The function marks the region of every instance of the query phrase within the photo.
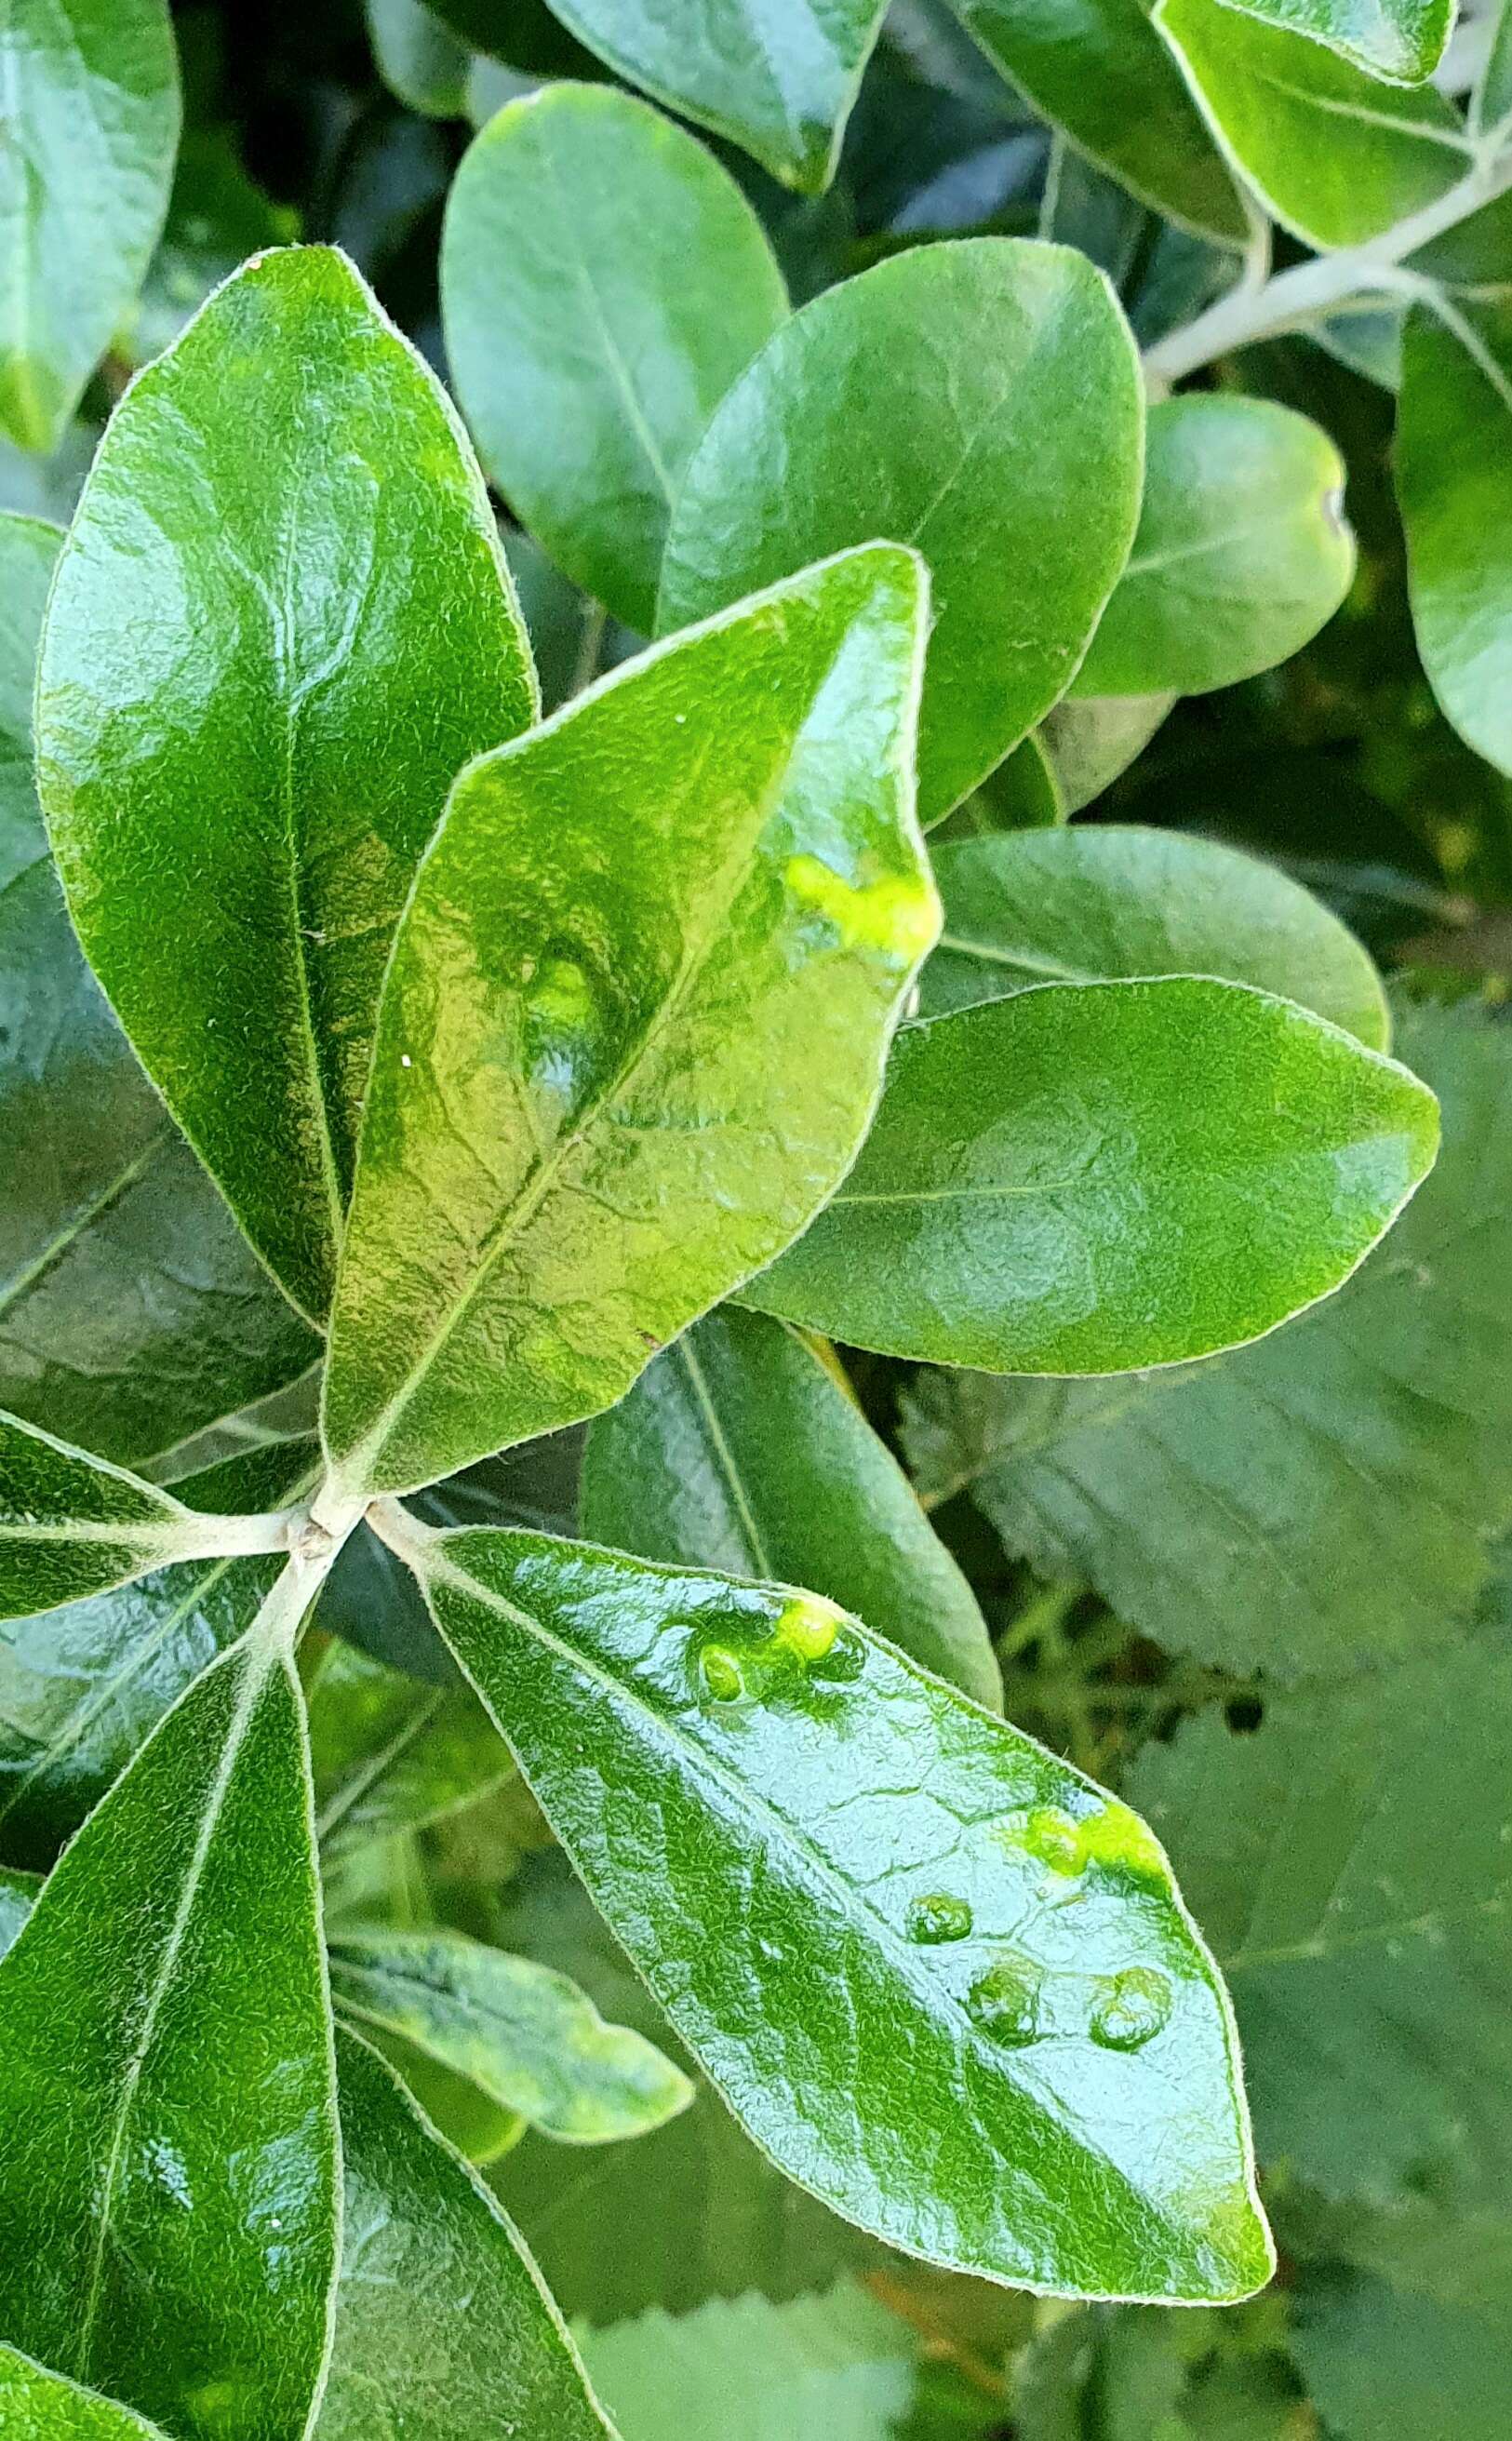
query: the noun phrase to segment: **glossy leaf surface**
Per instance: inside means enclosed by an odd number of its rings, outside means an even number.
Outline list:
[[[829,183],[846,118],[885,11],[880,0],[553,0],[554,13],[579,39],[627,81],[752,154],[779,181],[805,191],[819,191]]]
[[[615,1931],[739,2118],[789,2174],[862,2226],[930,2259],[1054,2289],[1214,2298],[1244,2293],[1269,2276],[1224,1998],[1152,1840],[1127,1809],[814,1597],[748,1586],[521,1533],[479,1530],[428,1539],[414,1557],[443,1634],[509,1735],[539,1801]]]
[[[1136,362],[1126,327],[1105,281],[1085,257],[1069,249],[996,238],[913,248],[823,294],[780,330],[720,405],[693,458],[673,515],[657,617],[663,631],[701,616],[829,552],[879,535],[916,545],[930,566],[934,612],[921,715],[919,779],[921,818],[936,821],[986,774],[1066,689],[1126,555],[1137,519],[1143,409]]]
[[[1249,229],[1239,194],[1169,52],[1152,27],[1145,0],[950,0],[954,12],[989,58],[1085,153],[1152,208],[1182,224],[1233,244],[1243,244]]]
[[[16,1420],[0,1415],[0,1618],[19,1618],[104,1592],[172,1561],[204,1555],[207,1537],[193,1515],[172,1495]]]
[[[111,423],[60,562],[40,667],[38,756],[45,806],[76,927],[144,1063],[269,1265],[306,1312],[320,1314],[329,1295],[381,980],[396,919],[457,767],[530,719],[534,685],[480,477],[442,391],[340,255],[293,248],[255,259],[215,296],[169,353],[139,379]]]
[[[1266,399],[1196,394],[1159,402],[1148,416],[1143,501],[1133,549],[1075,680],[1076,693],[1093,696],[1199,693],[1233,684],[1289,659],[1335,614],[1348,590],[1355,568],[1355,542],[1342,515],[1344,466],[1336,447],[1317,424]]]
[[[943,935],[921,978],[921,1010],[927,1017],[1001,997],[1050,980],[1080,981],[1170,974],[1207,975],[1255,985],[1307,1007],[1377,1050],[1388,1047],[1391,1022],[1382,985],[1368,955],[1325,907],[1275,868],[1208,840],[1138,826],[1085,823],[1072,828],[944,845],[932,854],[945,913]]]
[[[505,108],[473,143],[449,196],[441,271],[448,353],[459,399],[493,481],[562,568],[636,631],[650,633],[670,508],[694,446],[721,397],[787,314],[786,291],[761,224],[738,187],[699,142],[647,105],[610,87],[554,84]]]
[[[417,885],[387,979],[326,1379],[326,1437],[345,1487],[404,1489],[613,1403],[664,1341],[791,1239],[848,1167],[869,1121],[899,1003],[937,928],[937,911],[913,817],[910,762],[924,607],[921,567],[912,554],[883,547],[849,553],[628,667],[524,741],[466,772]]]
[[[1404,332],[1402,385],[1395,459],[1397,494],[1407,538],[1413,624],[1423,662],[1442,709],[1465,740],[1503,772],[1512,772],[1512,302],[1504,297],[1413,308]]]
[[[309,1688],[309,1715],[317,1827],[324,1851],[335,1851],[417,1830],[484,1796],[513,1770],[508,1750],[470,1690],[426,1684],[335,1640],[321,1658]]]
[[[1216,137],[1273,216],[1312,244],[1334,248],[1362,244],[1433,201],[1466,175],[1469,167],[1461,120],[1450,103],[1431,87],[1405,89],[1382,83],[1316,43],[1212,0],[1159,0],[1154,21],[1173,46]]]
[[[163,225],[179,127],[178,72],[166,0],[9,0],[0,28],[0,90],[4,95],[5,140],[0,168],[0,429],[24,447],[45,452],[59,443],[90,373],[132,304]]]
[[[13,2340],[69,2376],[99,2385],[191,2441],[298,2441],[322,2363],[337,2241],[333,2097],[300,1702],[286,1653],[261,1629],[213,1665],[169,1714],[65,1853],[0,1972],[0,2317]]]
[[[1323,44],[1374,78],[1417,85],[1431,76],[1440,62],[1455,19],[1455,0],[1228,0],[1228,4],[1267,25],[1279,26]]]
[[[359,2038],[340,2028],[336,2035],[345,2194],[342,2262],[331,2365],[315,2431],[317,2441],[372,2441],[375,2413],[412,2441],[458,2441],[461,2434],[515,2432],[532,2441],[600,2441],[611,2430],[592,2400],[567,2333],[511,2224],[485,2187],[428,2126],[388,2068]]]
[[[161,2433],[126,2408],[63,2378],[10,2347],[0,2343],[0,2423],[11,2441],[164,2441]]]
[[[1389,1224],[1434,1159],[1438,1121],[1432,1095],[1405,1071],[1289,1004],[1241,985],[1188,976],[1095,985],[1050,985],[911,1026],[900,1037],[877,1122],[843,1187],[799,1244],[746,1293],[750,1302],[859,1347],[1000,1372],[1100,1373],[1173,1363],[1257,1337],[1339,1286]]]
[[[656,1360],[624,1401],[590,1428],[584,1465],[581,1522],[585,1538],[652,1559],[711,1567],[738,1577],[805,1584],[853,1611],[915,1659],[996,1710],[1002,1709],[1000,1677],[981,1612],[961,1571],[927,1522],[907,1478],[824,1358],[798,1333],[767,1318],[728,1307],[704,1319]]]
[[[554,1971],[445,1929],[411,1932],[364,1929],[343,1927],[332,1941],[331,1968],[333,2001],[347,2016],[409,2042],[547,2134],[570,2143],[596,2143],[643,2133],[684,2108],[693,2096],[687,2079],[636,2032],[604,2023],[579,1989]]]

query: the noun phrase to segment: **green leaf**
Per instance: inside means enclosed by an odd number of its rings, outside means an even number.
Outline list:
[[[921,1008],[927,1017],[1005,996],[1045,982],[1199,974],[1250,984],[1298,1003],[1379,1051],[1390,1044],[1390,1014],[1379,977],[1365,951],[1322,904],[1275,867],[1208,840],[1138,826],[1085,824],[937,847],[932,858],[945,913],[943,935],[921,978]]]
[[[1485,62],[1470,101],[1470,121],[1473,132],[1481,137],[1490,137],[1503,130],[1512,114],[1512,10],[1505,0],[1500,0]]]
[[[344,2015],[404,2039],[477,2086],[498,2104],[561,2142],[593,2144],[647,2132],[688,2106],[693,2091],[685,2076],[633,2030],[605,2024],[575,1984],[550,1969],[445,1929],[412,1931],[371,1930],[352,1925],[333,1934],[330,1949],[333,1999]]]
[[[603,73],[600,63],[577,43],[545,0],[424,0],[428,10],[489,61],[498,63],[515,75],[533,79],[584,78]]]
[[[922,819],[936,821],[982,779],[1066,689],[1125,559],[1137,522],[1143,404],[1133,343],[1105,280],[1079,252],[1015,240],[990,238],[912,248],[826,292],[778,331],[719,407],[693,460],[672,518],[658,613],[663,631],[699,617],[827,553],[882,533],[917,546],[930,565],[934,614],[921,717],[919,782]]]
[[[0,1958],[10,1948],[30,1913],[43,1886],[41,1875],[7,1867],[0,1867]]]
[[[1245,1673],[1258,1668],[1286,1680],[1401,1656],[1445,1638],[1473,1607],[1489,1573],[1488,1539],[1512,1524],[1512,1372],[1502,1360],[1512,1307],[1512,1033],[1467,1011],[1400,1011],[1399,1049],[1442,1097],[1446,1140],[1438,1166],[1389,1239],[1333,1301],[1260,1346],[1205,1365],[1114,1383],[927,1380],[916,1392],[906,1441],[927,1504],[968,1488],[1006,1542],[1049,1579],[1088,1578],[1119,1614],[1166,1647]]]
[[[146,1066],[271,1269],[308,1313],[319,1315],[329,1295],[381,980],[396,921],[457,766],[531,718],[534,683],[480,477],[441,389],[340,255],[296,248],[257,258],[213,297],[171,352],[136,382],[111,422],[59,564],[38,677],[38,754],[44,802],[75,925]]]
[[[321,2373],[336,2251],[336,2125],[300,1699],[275,1594],[254,1631],[212,1666],[168,1714],[65,1853],[0,1970],[0,2319],[14,2342],[72,2377],[100,2384],[189,2441],[297,2441]]]
[[[796,2435],[824,2435],[824,2441],[891,2441],[912,2396],[914,2343],[906,2323],[852,2283],[826,2293],[775,2305],[760,2294],[712,2303],[680,2318],[658,2310],[581,2339],[585,2364],[626,2441],[795,2441]]]
[[[843,555],[628,666],[524,740],[464,773],[416,887],[387,982],[326,1378],[326,1433],[344,1495],[412,1486],[614,1402],[663,1342],[788,1241],[839,1181],[864,1135],[900,1001],[938,923],[910,800],[912,726],[923,630],[923,570],[913,554],[883,545]]]
[[[1455,19],[1456,0],[1227,0],[1227,4],[1268,26],[1284,27],[1322,44],[1374,78],[1418,85],[1432,75],[1444,53]]]
[[[1055,826],[1068,819],[1059,781],[1040,732],[1031,732],[981,785],[935,828],[934,839],[949,841]]]
[[[160,2432],[117,2402],[83,2389],[0,2342],[0,2422],[12,2441],[165,2441]]]
[[[239,1638],[280,1570],[278,1555],[212,1556],[162,1568],[127,1585],[74,1601],[37,1619],[9,1626],[0,1643],[0,1848],[9,1858],[45,1867],[118,1775],[159,1718],[215,1656]],[[177,1486],[177,1495],[196,1510],[239,1512],[275,1507],[309,1474],[309,1443],[252,1453]]]
[[[1065,698],[1051,710],[1040,734],[1070,817],[1096,800],[1137,758],[1172,711],[1177,698],[1173,693],[1163,692],[1151,696],[1130,697]]]
[[[1150,1745],[1136,1764],[1132,1787],[1179,1865],[1189,1902],[1223,1962],[1240,2022],[1260,2151],[1325,2194],[1388,2201],[1400,2193],[1442,2191],[1479,2179],[1505,2194],[1512,2154],[1503,2099],[1512,2069],[1512,1846],[1506,1835],[1505,1747],[1512,1729],[1512,1655],[1488,1636],[1379,1672],[1266,1701],[1260,1727],[1238,1735],[1212,1713],[1182,1727],[1173,1745]]]
[[[36,812],[32,772],[32,700],[37,642],[63,533],[58,528],[33,517],[0,514],[0,889],[8,889],[35,852],[34,841],[40,829]]]
[[[251,254],[297,237],[301,219],[295,208],[274,203],[246,174],[235,138],[225,126],[190,128],[180,147],[166,225],[127,332],[117,333],[115,351],[136,368],[168,349],[209,295]]]
[[[1248,2141],[1225,1999],[1153,1842],[1127,1809],[814,1596],[756,1587],[504,1529],[429,1535],[392,1510],[385,1529],[418,1569],[442,1633],[508,1735],[537,1799],[617,1935],[744,2125],[788,2174],[863,2228],[927,2258],[1016,2284],[1086,2292],[1229,2298],[1265,2282],[1270,2257],[1250,2182]]]
[[[487,1794],[513,1770],[509,1751],[470,1691],[424,1684],[342,1643],[330,1645],[307,1689],[317,1825],[323,1851],[336,1852],[421,1828]]]
[[[1246,208],[1166,47],[1152,27],[1147,0],[949,0],[953,11],[986,54],[1075,145],[1152,208],[1183,226],[1240,246],[1249,235]]]
[[[459,2441],[462,2434],[513,2432],[533,2441],[597,2441],[611,2430],[593,2400],[570,2340],[516,2233],[486,2188],[429,2126],[388,2068],[354,2034],[339,2028],[336,2036],[345,2190],[343,2250],[331,2365],[315,2433],[316,2441],[373,2441],[375,2414],[407,2441]]]
[[[981,1614],[963,1574],[927,1522],[907,1478],[826,1359],[798,1333],[765,1317],[726,1307],[694,1327],[654,1363],[622,1403],[590,1428],[585,1458],[581,1523],[586,1538],[652,1559],[712,1567],[733,1576],[806,1584],[855,1613],[914,1658],[994,1710],[1001,1710],[1001,1679]]]
[[[1404,1070],[1287,1002],[1236,984],[1180,976],[1088,985],[1051,984],[908,1027],[899,1040],[873,1130],[840,1191],[796,1246],[745,1293],[748,1302],[852,1344],[899,1355],[1014,1372],[1106,1373],[1176,1363],[1258,1337],[1339,1287],[1393,1220],[1435,1157],[1438,1117],[1431,1094]]]
[[[1215,0],[1159,0],[1154,22],[1170,44],[1219,143],[1272,216],[1307,242],[1329,248],[1361,244],[1431,204],[1467,175],[1471,164],[1459,114],[1435,89],[1403,90],[1385,84],[1304,36],[1261,22]]]
[[[822,191],[834,174],[841,136],[884,14],[884,0],[552,0],[553,14],[619,76],[749,153],[781,182],[807,192]]]
[[[1413,626],[1427,674],[1445,714],[1468,744],[1503,772],[1512,773],[1512,551],[1507,521],[1512,511],[1512,300],[1455,301],[1442,296],[1434,306],[1413,307],[1404,332],[1402,381],[1395,456],[1396,487],[1407,540]]]
[[[422,0],[364,0],[368,27],[379,71],[392,94],[409,108],[424,116],[445,118],[466,117],[472,52]]]
[[[28,450],[47,451],[59,444],[92,371],[134,300],[163,224],[180,124],[176,59],[166,0],[9,0],[0,30],[0,89],[5,93],[5,148],[0,194],[0,429]]]
[[[1149,413],[1143,498],[1135,544],[1074,682],[1076,694],[1093,696],[1198,693],[1234,684],[1292,657],[1332,617],[1348,592],[1355,567],[1354,538],[1341,514],[1345,466],[1331,440],[1311,421],[1266,399],[1195,394],[1158,403]]]
[[[492,480],[565,570],[636,631],[651,631],[670,507],[699,436],[728,389],[787,314],[786,290],[761,223],[735,183],[697,140],[642,102],[607,86],[549,85],[503,109],[470,147],[450,194],[441,263],[447,348],[459,399]]]

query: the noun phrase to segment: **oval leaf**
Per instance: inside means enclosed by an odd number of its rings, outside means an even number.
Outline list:
[[[832,551],[879,535],[916,545],[930,566],[935,614],[921,715],[919,778],[921,818],[936,821],[975,786],[1065,691],[1127,554],[1137,517],[1143,401],[1132,340],[1106,280],[1083,255],[1056,246],[993,238],[917,247],[824,293],[777,333],[721,405],[693,458],[673,515],[657,617],[662,630],[681,625]]]
[[[614,1402],[661,1343],[790,1239],[838,1183],[866,1130],[897,1007],[938,921],[910,802],[913,720],[923,629],[923,570],[913,555],[884,545],[845,555],[624,669],[525,740],[463,773],[408,909],[386,988],[326,1383],[326,1434],[345,1496],[409,1488]]]
[[[1402,386],[1395,459],[1396,487],[1407,541],[1413,625],[1427,674],[1447,717],[1471,747],[1505,773],[1512,773],[1512,304],[1504,299],[1453,303],[1442,297],[1434,308],[1413,307],[1404,332]]]
[[[306,1312],[318,1317],[329,1298],[381,982],[395,924],[456,768],[531,717],[534,683],[480,476],[444,393],[341,256],[320,248],[258,257],[214,296],[170,352],[136,381],[111,422],[60,562],[39,672],[37,749],[44,804],[79,935],[145,1065],[269,1266]]]
[[[1229,4],[1265,24],[1285,27],[1325,45],[1376,79],[1419,84],[1432,75],[1443,55],[1456,16],[1455,0],[1227,0]]]
[[[0,2426],[17,2441],[165,2441],[160,2432],[119,2404],[76,2385],[9,2346],[0,2343]]]
[[[549,85],[502,110],[468,151],[450,193],[441,264],[447,350],[459,399],[492,479],[556,562],[634,630],[650,633],[670,506],[695,444],[720,398],[787,314],[786,291],[760,222],[733,181],[698,141],[646,105],[609,87]]]
[[[397,1515],[392,1528],[423,1578],[440,1627],[510,1738],[539,1801],[613,1928],[739,2118],[787,2173],[861,2227],[930,2260],[1054,2291],[1215,2299],[1247,2293],[1269,2276],[1227,2000],[1152,1838],[1127,1808],[814,1597],[667,1568],[501,1528],[420,1537]]]
[[[852,1343],[893,1354],[1007,1372],[1104,1373],[1171,1364],[1255,1338],[1341,1285],[1431,1167],[1438,1138],[1434,1096],[1407,1072],[1288,1003],[1232,983],[1177,977],[1094,985],[1050,985],[909,1028],[900,1039],[875,1127],[840,1192],[799,1244],[747,1293],[749,1301]]]

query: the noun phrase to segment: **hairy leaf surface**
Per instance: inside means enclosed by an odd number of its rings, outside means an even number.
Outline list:
[[[215,1530],[168,1492],[11,1418],[0,1416],[0,1619],[20,1618],[100,1594],[175,1561],[201,1558],[217,1544]]]
[[[158,2428],[150,2425],[122,2405],[81,2387],[0,2342],[0,2422],[13,2441],[165,2441]]]
[[[1421,84],[1438,66],[1455,19],[1455,0],[1228,0],[1228,4],[1265,24],[1283,27],[1324,45],[1372,76],[1401,83]]]

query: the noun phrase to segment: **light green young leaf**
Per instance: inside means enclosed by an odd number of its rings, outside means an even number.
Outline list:
[[[1470,161],[1461,118],[1450,103],[1431,87],[1408,90],[1387,85],[1300,34],[1261,22],[1218,0],[1158,0],[1154,21],[1171,45],[1220,145],[1273,217],[1309,243],[1327,248],[1362,244],[1437,199],[1468,174]]]
[[[921,977],[921,1010],[927,1017],[1006,996],[1050,980],[1082,981],[1182,972],[1247,983],[1295,1002],[1379,1051],[1390,1045],[1390,1016],[1382,985],[1367,953],[1329,911],[1275,867],[1205,839],[1136,825],[1087,825],[936,847],[932,859],[945,913],[942,936]]]
[[[913,2394],[915,2342],[907,2323],[852,2283],[826,2292],[776,2305],[759,2293],[710,2304],[691,2314],[677,2317],[657,2309],[612,2328],[584,2333],[581,2343],[588,2371],[626,2441],[784,2441],[811,2435],[829,2441],[892,2441]]]
[[[1148,0],[949,0],[954,12],[985,53],[1077,147],[1156,211],[1189,227],[1241,247],[1249,235],[1245,207],[1170,54],[1151,26]]]
[[[1310,420],[1269,400],[1197,393],[1157,403],[1148,416],[1143,501],[1134,546],[1073,684],[1076,695],[1093,696],[1199,693],[1236,683],[1292,657],[1334,615],[1349,589],[1355,567],[1355,540],[1342,514],[1344,465],[1332,441]]]
[[[387,983],[326,1376],[326,1436],[345,1496],[411,1487],[614,1402],[661,1344],[786,1243],[839,1182],[867,1130],[900,1003],[939,920],[912,807],[911,763],[925,607],[924,570],[913,553],[883,545],[843,555],[624,668],[524,740],[465,771],[416,886]]]
[[[516,2432],[527,2441],[601,2441],[613,2431],[597,2407],[567,2333],[516,2233],[488,2190],[427,2124],[386,2064],[350,2030],[336,2030],[345,2201],[341,2271],[330,2369],[314,2441],[373,2441],[375,2412],[410,2441],[459,2441],[460,2435]]]
[[[967,1488],[1008,1544],[1049,1578],[1089,1579],[1117,1612],[1167,1648],[1246,1673],[1257,1669],[1287,1680],[1383,1661],[1444,1640],[1473,1607],[1489,1572],[1488,1539],[1512,1524],[1512,1370],[1502,1361],[1512,1322],[1512,1032],[1467,1012],[1399,1011],[1399,1049],[1442,1097],[1446,1141],[1437,1167],[1393,1234],[1333,1301],[1261,1345],[1206,1365],[1112,1384],[928,1379],[919,1384],[906,1438],[920,1490],[930,1506]]]
[[[921,818],[933,823],[977,785],[1065,691],[1127,555],[1138,515],[1143,399],[1131,338],[1107,282],[1083,255],[1067,248],[997,237],[914,247],[822,294],[779,331],[720,405],[693,458],[673,515],[657,618],[663,631],[703,615],[829,552],[880,534],[917,545],[930,566],[934,614],[921,717],[919,781]]]
[[[1227,4],[1266,25],[1286,28],[1324,45],[1376,80],[1416,85],[1430,78],[1440,63],[1456,17],[1456,0],[1227,0]]]
[[[166,2441],[163,2433],[118,2403],[81,2387],[0,2342],[0,2425],[12,2441]]]
[[[1441,297],[1435,305],[1414,307],[1406,323],[1395,462],[1396,487],[1407,541],[1413,626],[1427,674],[1445,714],[1468,744],[1504,773],[1512,768],[1512,298],[1478,303]]]
[[[852,1344],[900,1356],[1014,1372],[1106,1373],[1172,1364],[1255,1339],[1339,1287],[1393,1220],[1435,1157],[1438,1125],[1433,1096],[1408,1072],[1289,1003],[1236,984],[1181,976],[1089,985],[1049,984],[908,1027],[898,1040],[877,1121],[844,1185],[802,1239],[744,1293],[747,1302]]]
[[[613,1929],[745,2127],[792,2177],[864,2229],[926,2258],[1009,2283],[1087,2293],[1230,2299],[1265,2282],[1270,2256],[1250,2179],[1247,2130],[1224,1995],[1143,1825],[1079,1775],[813,1596],[747,1585],[506,1529],[428,1535],[393,1510],[384,1527],[420,1573],[442,1633],[501,1725],[544,1811]]]
[[[379,72],[391,92],[409,108],[426,117],[459,118],[466,117],[469,77],[474,54],[422,0],[364,0],[368,28]]]
[[[333,2073],[300,1698],[274,1595],[259,1627],[211,1667],[171,1711],[64,1853],[0,1968],[0,2319],[14,2342],[72,2378],[99,2384],[188,2441],[296,2441],[304,2431],[323,2362],[337,2248],[337,2153]]]
[[[330,1952],[333,1998],[346,2017],[405,2040],[478,2088],[490,2098],[560,2142],[593,2144],[646,2133],[687,2106],[693,2090],[685,2076],[637,2033],[603,2021],[581,1991],[565,1975],[444,1928],[411,1931],[367,1928],[353,1924],[333,1931]]]
[[[311,247],[258,257],[212,298],[171,352],[135,383],[109,426],[61,558],[43,646],[38,699],[38,770],[58,861],[80,936],[146,1066],[272,1271],[310,1315],[329,1300],[382,974],[401,908],[458,765],[523,727],[534,707],[533,679],[480,476],[444,393],[342,256]]]
[[[586,1538],[653,1559],[712,1567],[733,1576],[806,1584],[858,1615],[913,1657],[996,1711],[1001,1709],[1001,1680],[984,1621],[965,1579],[925,1518],[908,1479],[821,1353],[783,1324],[727,1306],[705,1319],[657,1359],[623,1402],[590,1427],[584,1464],[581,1523]]]
[[[163,225],[179,130],[180,108],[175,50],[166,0],[9,0],[0,28],[0,90],[4,95],[4,152],[0,158],[0,429],[26,449],[46,452],[58,445],[92,371],[133,302]]]
[[[611,87],[555,83],[508,106],[473,142],[448,199],[441,274],[448,353],[459,399],[492,480],[566,571],[637,632],[651,631],[669,511],[695,444],[720,399],[787,314],[786,290],[761,223],[732,179],[696,139],[644,103]]]
[[[335,1640],[322,1657],[307,1690],[317,1824],[323,1851],[333,1853],[418,1829],[486,1795],[513,1770],[508,1750],[470,1690],[424,1683]]]

